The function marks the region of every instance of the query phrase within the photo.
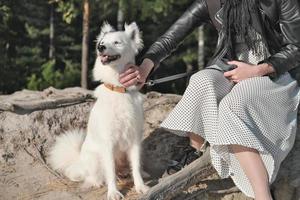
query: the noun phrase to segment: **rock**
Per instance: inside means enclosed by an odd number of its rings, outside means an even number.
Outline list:
[[[81,189],[80,184],[71,182],[61,177],[47,166],[47,153],[56,136],[67,130],[77,128],[86,129],[89,112],[94,103],[93,92],[79,88],[70,88],[63,90],[49,88],[42,92],[37,92],[25,90],[9,95],[0,95],[0,165],[1,169],[0,176],[0,199],[64,199],[105,199],[106,191],[105,187],[101,188],[85,190]],[[144,104],[145,116],[143,150],[143,168],[150,176],[149,184],[156,184],[163,173],[169,160],[181,153],[188,144],[188,139],[173,135],[158,126],[180,99],[181,96],[170,94],[162,94],[154,92],[145,94],[146,100]],[[300,135],[297,134],[294,148],[282,165],[276,181],[273,185],[275,189],[276,199],[283,200],[295,200],[300,199]],[[236,189],[230,179],[219,180],[216,174],[204,180],[199,180],[199,184],[189,187],[174,199],[227,199],[244,200],[249,199]],[[133,192],[130,185],[123,188],[122,192],[127,194],[125,199],[137,199],[138,195]]]

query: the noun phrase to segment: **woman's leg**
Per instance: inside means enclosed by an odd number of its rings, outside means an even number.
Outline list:
[[[243,170],[250,182],[252,186],[253,190],[255,194],[255,200],[271,200],[272,198],[270,192],[268,177],[268,174],[263,162],[257,150],[243,146],[239,145],[230,145],[230,147],[232,151],[235,155],[239,162]]]
[[[198,151],[202,150],[202,148],[204,144],[205,140],[200,136],[194,133],[191,132],[189,133],[188,134],[190,141],[190,146],[191,146],[197,150]]]
[[[262,160],[257,150],[239,145],[230,145],[231,149],[235,155],[244,171],[250,182],[253,188],[255,194],[256,200],[271,200],[272,198],[270,192],[268,177],[268,175],[266,169]],[[200,150],[202,148],[205,141],[202,137],[194,133],[188,133],[188,134],[190,141],[190,145],[196,149],[196,150]]]
[[[178,155],[168,166],[167,171],[168,174],[172,174],[174,171],[178,171],[202,155],[201,151],[201,147],[204,146],[204,139],[196,134],[191,132],[203,133],[205,128],[207,132],[213,132],[216,128],[215,124],[217,124],[218,116],[218,103],[232,88],[233,84],[225,78],[222,72],[211,69],[202,70],[192,76],[188,86],[183,96],[176,106],[160,126],[171,130],[173,132],[182,136],[188,136],[190,139],[190,146],[194,148],[188,147],[182,150],[182,154]],[[188,129],[191,133],[186,134]],[[209,140],[206,137],[205,140]]]

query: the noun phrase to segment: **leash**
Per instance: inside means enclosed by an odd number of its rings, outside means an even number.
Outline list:
[[[191,71],[193,72],[188,72],[177,74],[171,76],[160,78],[155,80],[151,80],[151,78],[149,81],[145,82],[145,85],[150,86],[154,86],[154,85],[170,81],[178,79],[189,76],[194,73],[198,71]]]

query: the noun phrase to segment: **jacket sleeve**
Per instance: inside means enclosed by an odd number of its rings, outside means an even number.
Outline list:
[[[158,67],[160,62],[170,55],[172,52],[176,50],[179,45],[187,35],[191,33],[195,28],[205,22],[209,21],[209,17],[207,5],[205,0],[195,0],[193,3],[175,23],[151,46],[143,57],[144,58],[148,58],[154,62],[154,71]]]
[[[263,62],[268,63],[272,65],[275,71],[275,76],[278,76],[290,70],[300,66],[300,13],[299,0],[282,0],[280,4],[280,14],[279,19],[280,27],[282,34],[284,38],[284,44],[281,48],[276,54],[272,55]]]

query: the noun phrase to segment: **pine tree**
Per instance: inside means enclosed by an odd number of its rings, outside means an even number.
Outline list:
[[[89,43],[89,23],[90,9],[89,0],[83,0],[83,13],[82,32],[82,49],[81,68],[81,87],[88,89],[88,67]]]
[[[82,0],[48,0],[44,1],[38,0],[1,0],[0,5],[0,57],[0,93],[8,93],[25,88],[40,90],[52,86],[61,88],[80,85],[81,75],[81,60],[83,49],[82,43],[83,33],[83,13]],[[88,76],[86,85],[92,90],[94,86],[90,75],[95,59],[95,39],[99,33],[102,22],[107,21],[116,28],[123,29],[123,23],[136,21],[142,32],[145,46],[144,50],[137,57],[138,64],[141,57],[154,41],[169,28],[194,0],[187,0],[177,1],[171,0],[94,0],[90,2],[90,15],[89,38],[86,42],[88,51],[86,66]],[[178,49],[160,65],[165,65],[157,70],[154,76],[159,77],[184,72],[188,69],[198,69],[198,43],[199,35],[196,29],[191,35],[187,37]],[[204,44],[204,66],[213,51],[215,44],[211,41],[216,41],[216,35],[214,30],[205,26],[203,36]],[[166,92],[182,93],[185,88],[186,79],[181,79],[174,82],[159,85],[151,89]]]

